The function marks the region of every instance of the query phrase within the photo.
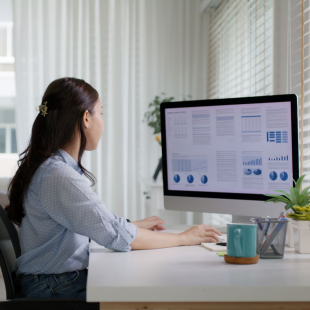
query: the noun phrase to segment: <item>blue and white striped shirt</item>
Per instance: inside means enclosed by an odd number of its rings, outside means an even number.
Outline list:
[[[44,161],[35,173],[32,179],[23,203],[25,215],[18,231],[22,254],[16,261],[16,274],[56,274],[88,268],[89,252],[89,238],[111,250],[120,251],[131,251],[130,245],[137,235],[137,226],[127,222],[125,218],[120,218],[108,210],[105,205],[82,176],[82,172],[77,163],[68,153],[60,149],[51,157]]]

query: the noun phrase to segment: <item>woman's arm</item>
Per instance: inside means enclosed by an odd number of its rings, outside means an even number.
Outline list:
[[[165,230],[164,226],[161,225],[165,224],[165,221],[158,217],[154,215],[155,216],[148,217],[142,220],[136,221],[131,221],[131,223],[135,225],[139,228],[142,228],[154,231],[155,230]]]
[[[130,245],[132,250],[156,249],[160,248],[173,247],[184,245],[195,245],[199,244],[203,242],[219,242],[218,236],[222,235],[219,231],[212,227],[204,224],[194,226],[183,232],[179,234],[167,233],[162,233],[151,231],[147,229],[139,228],[136,237]]]
[[[57,223],[72,232],[86,236],[109,249],[117,251],[130,251],[131,249],[129,245],[134,239],[137,233],[137,226],[127,222],[125,218],[120,218],[110,212],[95,192],[91,188],[84,178],[66,164],[61,165],[49,167],[46,171],[44,177],[41,181],[41,188],[39,194],[42,207],[42,211]]]
[[[132,250],[153,249],[170,247],[174,247],[182,245],[182,239],[180,235],[181,234],[165,233],[161,233],[142,228],[138,228],[138,232],[136,237],[130,245]]]

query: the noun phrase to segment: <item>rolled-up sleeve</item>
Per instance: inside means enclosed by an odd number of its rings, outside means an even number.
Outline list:
[[[99,244],[109,249],[117,251],[131,251],[131,245],[137,234],[137,226],[127,222],[125,218],[118,217],[107,208],[83,177],[77,172],[66,165],[55,167],[47,170],[42,179],[40,189],[41,204],[44,212],[60,225],[69,230],[75,233],[87,236]]]

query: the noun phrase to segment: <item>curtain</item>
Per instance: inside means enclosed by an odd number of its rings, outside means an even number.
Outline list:
[[[137,220],[145,217],[145,184],[143,180],[151,178],[161,155],[161,150],[150,129],[142,120],[149,102],[156,96],[163,92],[179,100],[190,94],[193,99],[206,99],[207,51],[207,15],[200,12],[200,0],[109,0],[13,0],[14,28],[14,42],[16,65],[16,116],[18,152],[21,153],[27,145],[32,125],[36,115],[35,107],[39,105],[44,92],[49,83],[57,78],[68,76],[84,79],[98,91],[104,108],[105,131],[96,151],[84,153],[83,164],[98,178],[95,190],[110,210],[118,215]],[[207,215],[187,213],[187,224],[210,221],[212,217]]]

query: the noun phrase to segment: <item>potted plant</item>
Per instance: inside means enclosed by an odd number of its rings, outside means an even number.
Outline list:
[[[155,140],[159,143],[160,147],[162,144],[160,135],[161,131],[160,105],[164,102],[170,102],[174,100],[176,98],[172,97],[167,97],[165,93],[161,93],[165,97],[161,98],[160,96],[155,96],[154,100],[148,105],[149,111],[148,111],[144,114],[144,118],[143,121],[148,123],[146,124],[154,129],[153,133],[155,136]],[[162,167],[162,160],[160,157],[157,167],[153,176],[155,182],[158,175],[158,174]],[[183,98],[184,101],[192,99],[191,95],[188,95],[184,97]]]
[[[274,195],[276,194],[267,195],[265,196],[273,197],[265,202],[270,201],[275,203],[280,202],[285,203],[285,211],[293,211],[286,215],[290,221],[287,231],[287,240],[286,244],[289,246],[294,247],[296,252],[303,253],[310,253],[310,232],[309,228],[310,214],[309,195],[308,191],[310,188],[309,186],[303,189],[301,189],[302,182],[305,176],[306,175],[302,175],[295,183],[294,179],[295,187],[290,187],[290,193],[280,190],[275,190],[283,195]]]
[[[174,100],[174,97],[166,97],[162,98],[159,96],[155,96],[154,100],[148,105],[149,111],[148,111],[144,114],[144,118],[143,121],[146,122],[149,127],[153,128],[153,133],[155,136],[156,134],[155,139],[159,144],[161,147],[161,138],[159,134],[161,133],[161,127],[160,108],[160,104],[163,102],[169,102]],[[156,169],[153,176],[154,181],[156,181],[158,174],[162,167],[162,159],[160,158]],[[167,95],[164,93],[162,93],[163,96]]]
[[[154,100],[148,105],[149,111],[147,111],[144,115],[144,120],[142,121],[146,121],[148,126],[152,127],[154,130],[153,134],[157,134],[161,132],[161,128],[160,109],[160,104],[163,102],[169,102],[174,100],[174,97],[166,97],[162,98],[159,96],[155,96]],[[162,93],[162,95],[167,95],[164,93]]]

